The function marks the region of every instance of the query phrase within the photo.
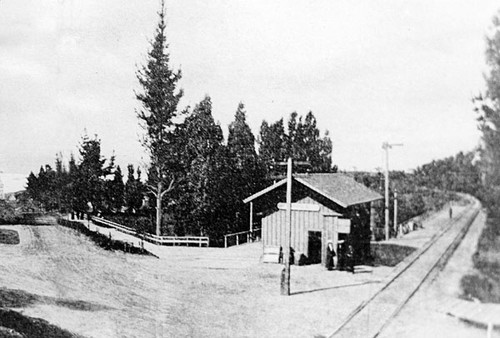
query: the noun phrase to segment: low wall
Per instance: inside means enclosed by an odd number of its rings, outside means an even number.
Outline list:
[[[372,242],[371,245],[371,254],[373,258],[373,265],[377,266],[378,265],[390,266],[392,267],[398,264],[411,254],[417,249],[413,247],[405,246],[392,243]]]

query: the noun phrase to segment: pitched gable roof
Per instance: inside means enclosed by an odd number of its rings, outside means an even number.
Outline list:
[[[356,182],[353,178],[343,174],[317,174],[299,175],[294,179],[307,187],[317,192],[336,203],[344,207],[360,204],[382,199],[384,197],[360,183]]]
[[[344,174],[332,173],[326,173],[324,174],[305,174],[294,175],[294,181],[295,181],[327,198],[333,202],[345,208],[353,205],[365,203],[382,199],[381,195],[374,191],[357,182],[352,178]],[[286,178],[269,187],[243,200],[245,204],[285,184]]]

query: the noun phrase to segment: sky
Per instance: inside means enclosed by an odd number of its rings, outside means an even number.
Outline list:
[[[194,106],[207,95],[212,97],[214,117],[226,131],[240,101],[245,104],[248,122],[256,136],[263,119],[271,123],[296,111],[302,116],[312,110],[322,132],[328,130],[333,143],[332,162],[345,170],[374,170],[386,166],[382,146],[383,141],[405,144],[390,150],[390,169],[409,170],[432,160],[471,150],[480,142],[470,98],[484,90],[485,37],[492,18],[500,7],[497,1],[349,0],[251,0],[187,0],[179,1],[167,0],[167,35],[172,68],[181,69],[183,76],[179,84],[186,92],[178,108]],[[105,157],[115,153],[118,165],[124,167],[129,163],[146,167],[148,160],[139,142],[142,133],[135,112],[139,105],[133,93],[140,89],[135,75],[139,66],[144,64],[158,20],[159,0],[80,0],[0,0],[0,169],[5,177],[24,177],[44,164],[52,164],[59,151],[67,161],[71,153],[78,155],[78,144],[85,133],[100,137]]]

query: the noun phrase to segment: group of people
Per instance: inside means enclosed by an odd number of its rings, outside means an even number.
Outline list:
[[[327,249],[326,262],[326,268],[331,271],[336,267],[339,270],[346,270],[354,273],[354,250],[352,244],[348,241],[341,241],[338,245],[338,255],[337,266],[335,266],[334,259],[337,255],[332,241],[328,241]]]

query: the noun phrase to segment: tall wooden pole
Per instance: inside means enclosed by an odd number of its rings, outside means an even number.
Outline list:
[[[389,240],[389,163],[388,150],[390,146],[386,141],[383,145],[383,149],[385,150],[386,159],[385,178],[385,241]]]
[[[290,256],[291,234],[291,215],[292,193],[292,159],[290,156],[287,163],[287,180],[286,203],[287,207],[286,212],[285,237],[283,255],[284,253],[284,267],[281,278],[281,295],[290,295]]]
[[[385,151],[386,158],[385,181],[385,240],[387,241],[389,238],[389,149],[390,149],[394,146],[401,146],[404,144],[389,144],[388,142],[384,142],[382,146],[382,147]]]
[[[253,202],[250,202],[250,212],[249,223],[250,237],[252,241],[253,239]]]
[[[398,233],[398,195],[396,190],[394,193],[394,222],[393,224],[395,233]],[[400,235],[401,235],[400,231],[399,234]]]

